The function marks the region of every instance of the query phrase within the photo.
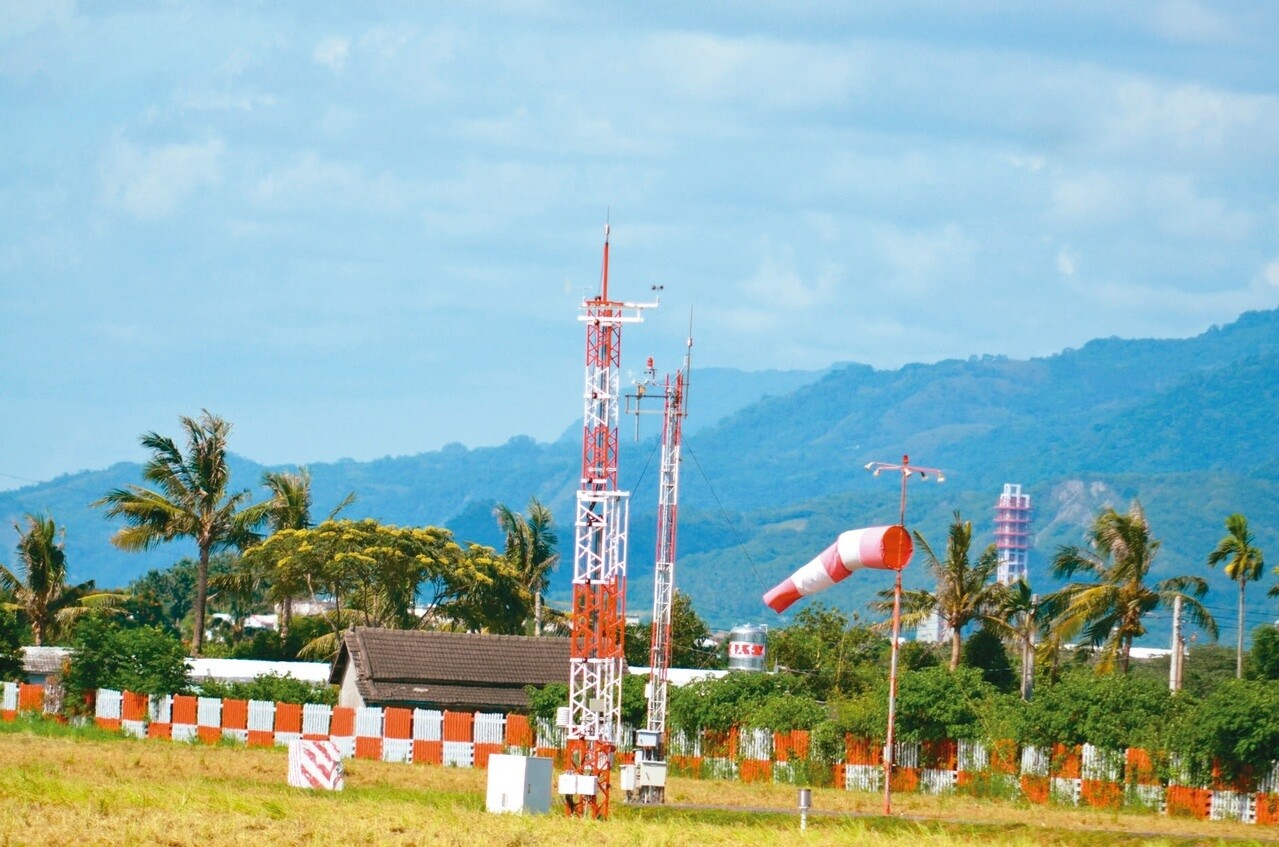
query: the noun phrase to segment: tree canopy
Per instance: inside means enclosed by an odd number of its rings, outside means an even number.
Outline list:
[[[308,646],[307,654],[321,657],[336,650],[336,636],[347,624],[405,629],[428,628],[519,634],[531,600],[510,562],[491,548],[475,544],[463,549],[446,529],[389,526],[372,519],[352,520],[330,519],[311,529],[283,529],[243,553],[244,568],[259,570],[275,582],[301,587],[316,601],[330,599],[336,608],[329,615],[333,628],[331,637]]]
[[[204,640],[210,555],[219,550],[246,546],[255,540],[254,526],[262,520],[262,510],[244,507],[249,497],[249,491],[231,492],[226,443],[232,425],[204,409],[199,420],[184,416],[179,419],[186,436],[186,453],[170,438],[150,431],[139,440],[152,453],[142,470],[143,478],[157,487],[149,488],[133,485],[113,490],[91,505],[105,508],[108,517],[122,517],[128,525],[113,536],[111,541],[123,550],[140,550],[180,538],[192,538],[199,552],[193,609],[192,653],[198,655]]]

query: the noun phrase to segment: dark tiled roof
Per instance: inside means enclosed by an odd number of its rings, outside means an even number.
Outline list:
[[[571,642],[567,638],[535,637],[357,628],[344,634],[343,643],[331,672],[330,682],[340,683],[348,661],[357,668],[357,689],[369,705],[397,703],[483,709],[519,710],[527,708],[526,685],[540,686],[553,682],[567,683]]]

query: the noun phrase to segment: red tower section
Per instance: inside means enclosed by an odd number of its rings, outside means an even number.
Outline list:
[[[604,818],[608,817],[612,761],[621,733],[620,711],[624,656],[627,508],[628,494],[618,489],[618,408],[622,325],[641,320],[640,310],[654,304],[625,303],[608,298],[609,246],[606,226],[600,295],[583,303],[582,321],[586,322],[586,350],[581,479],[576,501],[568,738],[569,771],[560,778],[560,790],[570,814]]]

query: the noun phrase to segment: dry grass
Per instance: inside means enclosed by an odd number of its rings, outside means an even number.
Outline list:
[[[716,810],[617,808],[612,822],[570,820],[557,815],[530,817],[488,815],[483,809],[485,772],[358,761],[348,763],[346,792],[325,795],[290,788],[285,784],[286,756],[283,751],[64,736],[40,737],[28,732],[0,732],[0,845],[157,845],[219,847],[234,845],[420,845],[506,847],[584,844],[635,847],[804,844],[816,847],[839,845],[1065,845],[1210,843],[1221,837],[1272,838],[1276,832],[1238,825],[983,802],[959,797],[899,796],[894,811],[961,823],[878,818],[879,796],[829,789],[813,791],[817,810],[869,814],[866,818],[815,816],[802,834],[793,814],[745,812],[749,809],[791,810],[796,800],[793,787],[673,779],[669,792],[672,804],[714,805]]]

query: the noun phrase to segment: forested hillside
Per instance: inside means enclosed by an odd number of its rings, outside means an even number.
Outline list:
[[[974,521],[981,544],[991,541],[992,506],[1004,482],[1021,482],[1036,504],[1032,576],[1037,589],[1048,589],[1047,559],[1059,544],[1080,542],[1084,528],[1105,503],[1123,508],[1139,496],[1163,545],[1154,577],[1194,571],[1208,577],[1215,590],[1209,601],[1226,628],[1232,625],[1233,586],[1203,564],[1231,512],[1245,512],[1261,546],[1279,564],[1279,451],[1279,311],[1247,313],[1234,323],[1186,340],[1101,340],[1039,360],[981,357],[885,370],[845,364],[822,374],[696,371],[682,480],[677,585],[691,595],[699,611],[716,627],[745,621],[781,623],[758,600],[763,591],[824,547],[842,529],[894,521],[897,508],[897,480],[871,477],[862,467],[870,460],[895,461],[905,452],[920,463],[946,469],[946,483],[912,483],[908,524],[940,543],[953,510]],[[553,507],[561,525],[562,548],[571,555],[572,505],[580,458],[575,425],[551,445],[516,436],[502,446],[470,449],[457,445],[415,456],[312,464],[316,510],[323,513],[351,490],[359,497],[348,516],[372,516],[393,524],[447,524],[464,540],[499,544],[491,506],[498,501],[521,507],[534,495]],[[179,545],[142,554],[120,553],[109,545],[110,525],[86,506],[110,488],[136,480],[137,466],[124,464],[0,494],[0,514],[8,522],[25,510],[46,510],[67,526],[72,576],[116,585],[190,553]],[[633,490],[630,538],[630,609],[642,616],[649,607],[658,461],[653,417],[636,443],[632,421],[623,422],[623,485]],[[860,610],[881,584],[871,577],[844,583],[824,599],[847,610]],[[1251,594],[1249,625],[1279,616],[1275,601],[1263,595],[1276,578],[1269,574]],[[233,466],[235,486],[253,487],[264,468],[239,458]],[[565,598],[572,565],[566,561],[555,576],[553,598]],[[1154,619],[1151,633],[1160,638],[1168,622]],[[907,582],[922,579],[922,568],[911,567]],[[172,429],[175,421],[155,421],[157,431]]]

